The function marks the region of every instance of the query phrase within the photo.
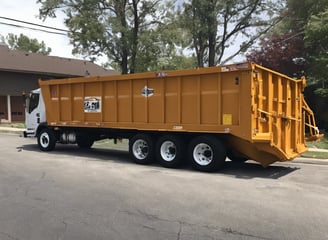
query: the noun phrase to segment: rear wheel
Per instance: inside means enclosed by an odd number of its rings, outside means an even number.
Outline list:
[[[154,158],[154,150],[152,138],[148,135],[144,134],[137,134],[129,140],[129,152],[132,158],[136,163],[141,164],[148,164],[152,162]]]
[[[207,172],[211,172],[223,167],[225,162],[226,156],[226,151],[224,146],[221,141],[216,138],[212,136],[208,136],[204,135],[206,136],[201,136],[197,137],[190,142],[188,149],[188,155],[193,167],[197,170]]]
[[[45,151],[51,151],[55,148],[56,142],[57,141],[56,138],[55,134],[53,130],[48,128],[43,128],[39,134],[38,133],[37,139],[38,145],[40,150]]]
[[[165,167],[171,168],[178,167],[182,162],[183,158],[183,154],[185,150],[185,146],[184,141],[180,138],[176,136],[171,135],[167,135],[162,137],[157,141],[156,148],[156,157],[160,164]]]

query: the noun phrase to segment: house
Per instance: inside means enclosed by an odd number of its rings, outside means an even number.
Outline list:
[[[44,80],[58,78],[62,78],[86,76],[90,75],[95,76],[115,75],[120,74],[113,70],[107,70],[89,61],[66,58],[45,55],[14,50],[10,50],[7,45],[0,43],[0,122],[7,122],[24,121],[25,117],[25,112],[22,94],[27,93],[34,89],[38,88],[38,83],[39,79]]]

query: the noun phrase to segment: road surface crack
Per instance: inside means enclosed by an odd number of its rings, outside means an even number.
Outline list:
[[[256,239],[267,240],[273,240],[275,239],[264,237],[258,236],[251,234],[244,233],[234,230],[230,228],[223,228],[220,230],[224,233],[233,234],[233,235],[237,235],[245,237],[251,237]]]
[[[180,240],[182,229],[182,222],[179,222],[179,230],[177,234],[177,240]]]
[[[21,240],[18,238],[14,237],[11,235],[5,232],[0,232],[0,235],[5,236],[11,240]]]

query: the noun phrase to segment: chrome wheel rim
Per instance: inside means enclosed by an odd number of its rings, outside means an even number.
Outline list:
[[[48,133],[45,132],[41,134],[40,137],[40,144],[43,148],[47,148],[48,147],[50,142],[50,138]]]
[[[166,141],[162,143],[160,150],[160,152],[162,159],[168,162],[169,162],[173,161],[176,157],[176,148],[175,144],[171,141]]]
[[[197,164],[198,164],[201,166],[206,166],[210,164],[213,160],[213,151],[210,145],[209,145],[205,143],[200,143],[195,146],[193,153],[193,158]]]
[[[142,160],[146,158],[147,158],[149,152],[148,149],[148,143],[145,141],[141,139],[138,140],[133,143],[132,149],[133,153],[133,154],[137,159]]]

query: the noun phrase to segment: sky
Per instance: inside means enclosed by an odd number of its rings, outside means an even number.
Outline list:
[[[64,24],[64,16],[59,13],[56,18],[48,18],[44,21],[38,18],[39,9],[40,5],[36,3],[36,0],[1,0],[0,11],[0,17],[10,18],[33,23],[52,27],[62,29],[67,29]],[[23,34],[28,36],[30,38],[36,38],[39,42],[44,41],[47,47],[50,47],[52,50],[50,55],[55,56],[71,58],[79,58],[71,54],[72,48],[69,42],[69,38],[66,36],[42,32],[29,29],[10,26],[5,25],[1,23],[6,23],[25,26],[35,28],[39,28],[34,26],[24,24],[11,21],[0,18],[0,34],[5,37],[10,33],[17,35]]]

